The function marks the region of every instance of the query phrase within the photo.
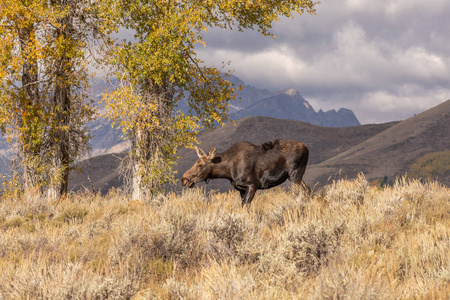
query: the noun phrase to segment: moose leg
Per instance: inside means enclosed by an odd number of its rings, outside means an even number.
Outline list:
[[[305,170],[305,168],[301,169],[300,167],[299,169],[295,170],[291,173],[290,180],[292,182],[295,184],[299,185],[299,187],[303,190],[306,195],[310,195],[312,191],[311,190],[306,183],[302,180]]]
[[[241,190],[242,203],[242,207],[246,204],[250,204],[254,197],[256,192],[256,188],[253,186],[247,186],[247,187],[245,191],[246,192],[242,192]]]
[[[290,181],[300,186],[300,187],[307,195],[311,195],[311,190],[302,179],[306,169],[308,161],[309,153],[308,149],[303,145],[302,149],[300,149],[298,154],[301,156],[297,156],[295,160],[294,159],[293,164],[290,164],[290,168],[289,177]]]

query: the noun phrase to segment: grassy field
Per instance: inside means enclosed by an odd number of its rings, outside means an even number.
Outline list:
[[[392,187],[381,189],[371,187],[362,175],[354,181],[338,180],[309,197],[290,191],[275,189],[258,193],[249,209],[241,208],[238,193],[207,193],[203,190],[191,190],[179,195],[166,195],[143,202],[130,201],[118,191],[103,197],[90,194],[74,194],[56,203],[50,203],[39,197],[0,200],[0,299],[285,299],[450,299],[450,190],[435,183],[400,180]]]

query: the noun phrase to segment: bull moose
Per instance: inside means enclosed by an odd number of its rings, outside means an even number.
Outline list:
[[[288,179],[292,182],[300,185],[304,188],[309,189],[302,180],[308,161],[309,151],[305,145],[297,141],[291,140],[276,140],[272,142],[267,142],[260,145],[255,145],[249,142],[238,142],[226,151],[218,154],[214,146],[207,155],[201,148],[195,147],[199,159],[194,166],[184,173],[181,180],[182,185],[191,188],[197,183],[204,181],[208,183],[210,179],[223,178],[228,179],[235,189],[239,191],[242,199],[242,206],[251,203],[258,189],[268,189],[281,184]]]

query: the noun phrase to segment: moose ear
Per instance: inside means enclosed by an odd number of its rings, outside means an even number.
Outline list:
[[[213,162],[211,163],[217,164],[221,162],[221,157],[219,156],[214,157],[211,161]]]
[[[216,156],[216,147],[212,147],[214,148],[211,148],[208,154],[208,159],[212,159],[211,160]]]
[[[202,158],[203,156],[207,156],[206,155],[203,150],[199,148],[196,146],[195,147],[196,151],[199,158]]]

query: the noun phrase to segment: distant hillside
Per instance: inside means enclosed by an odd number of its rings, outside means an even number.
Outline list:
[[[128,149],[131,144],[129,140],[121,140],[122,134],[121,130],[115,127],[111,127],[112,123],[106,119],[101,117],[87,124],[88,125],[92,139],[90,142],[92,149],[91,155],[94,156],[113,153],[118,153]]]
[[[414,163],[410,167],[408,172],[408,176],[419,179],[427,179],[438,180],[444,182],[450,182],[450,150],[447,151],[430,153],[420,158]]]
[[[396,122],[381,124],[375,124],[341,128],[334,128],[322,127],[303,122],[265,117],[246,117],[232,124],[228,124],[213,131],[204,131],[199,134],[200,147],[206,151],[215,146],[219,152],[226,150],[237,141],[249,141],[256,144],[277,139],[292,139],[304,142],[310,150],[309,164],[314,164],[332,157],[352,147],[396,124]],[[119,160],[111,159],[112,155],[105,155],[80,162],[80,168],[84,169],[83,174],[75,174],[70,183],[71,188],[76,189],[82,186],[91,188],[93,186],[97,190],[104,188],[105,182],[101,176],[91,176],[88,181],[88,175],[100,169],[106,174],[113,174],[114,179],[118,178],[116,170]],[[181,158],[179,159],[176,167],[178,179],[189,168],[193,165],[197,158],[195,151],[191,149],[181,149],[178,154]],[[208,188],[225,190],[230,188],[229,182],[221,180],[210,181]],[[109,182],[107,187],[118,186],[113,184]]]
[[[247,117],[237,121],[233,124],[228,124],[213,131],[204,131],[199,134],[200,147],[206,151],[213,147],[217,147],[218,152],[225,151],[235,143],[239,141],[249,141],[256,144],[277,139],[292,139],[301,141],[307,145],[310,150],[309,164],[317,163],[332,157],[369,138],[398,123],[394,122],[381,124],[374,124],[350,127],[338,128],[322,127],[303,122],[292,120],[288,120],[265,117]],[[184,172],[188,167],[184,167],[184,163],[191,157],[195,159],[197,157],[194,150],[188,149],[183,149],[178,153],[183,157],[178,162],[178,169]],[[192,161],[188,161],[189,168]]]
[[[219,152],[224,151],[237,141],[250,141],[256,144],[277,139],[292,139],[301,141],[307,145],[310,150],[310,159],[305,175],[305,181],[310,185],[324,186],[332,179],[345,177],[352,178],[356,177],[359,172],[363,172],[369,180],[380,179],[385,177],[392,178],[410,171],[411,167],[427,159],[426,154],[450,150],[450,100],[423,113],[401,122],[396,122],[339,128],[322,127],[303,122],[265,117],[247,117],[237,121],[233,124],[228,124],[213,131],[200,132],[199,139],[201,143],[200,147],[206,151],[215,146]],[[79,165],[86,170],[72,179],[71,187],[75,189],[80,186],[93,187],[98,190],[108,187],[122,185],[115,170],[119,160],[111,159],[112,155],[90,158]],[[177,161],[178,178],[198,160],[195,151],[191,149],[181,149],[178,154],[182,157]],[[212,180],[207,188],[224,190],[232,188],[227,180]],[[99,170],[114,180],[109,181],[100,176],[92,176],[90,172],[96,172]],[[444,175],[438,176],[438,180],[450,186],[449,179],[444,170]],[[439,164],[446,163],[446,160],[439,156]],[[90,181],[86,180],[89,174]],[[179,185],[173,188],[179,189]],[[433,160],[432,165],[437,163]]]
[[[331,174],[336,174],[340,172],[342,176],[347,176],[353,179],[359,171],[363,171],[368,179],[383,178],[384,176],[393,177],[400,175],[408,171],[411,165],[415,163],[418,159],[429,153],[445,151],[450,149],[450,100],[445,102],[429,110],[410,118],[395,125],[357,145],[325,161],[310,167],[307,172],[309,177],[319,182],[323,182]]]
[[[288,89],[280,92],[275,92],[246,85],[240,78],[233,76],[228,76],[226,79],[233,83],[236,87],[241,86],[242,90],[237,89],[237,99],[230,102],[229,113],[232,119],[235,120],[248,116],[267,116],[276,118],[298,120],[322,126],[335,127],[354,126],[359,124],[359,122],[351,110],[342,108],[338,111],[332,110],[325,112],[320,109],[317,113],[306,100],[296,91],[292,89]],[[92,138],[90,145],[92,149],[91,156],[122,152],[130,147],[130,143],[121,139],[122,132],[118,129],[111,127],[112,123],[104,118],[105,110],[105,104],[100,101],[102,94],[107,90],[112,90],[117,83],[116,81],[108,82],[98,79],[92,80],[91,96],[96,103],[98,110],[98,117],[94,120],[86,124]],[[10,144],[4,143],[4,139],[0,135],[0,174],[4,174],[8,173],[8,161],[9,157],[6,153],[10,147]],[[189,109],[185,101],[179,101],[177,109],[185,112]]]
[[[116,154],[108,154],[96,156],[82,161],[78,164],[78,170],[71,171],[69,182],[69,191],[76,191],[80,190],[83,191],[87,190],[91,192],[100,192],[105,195],[111,187],[120,187],[123,185],[123,181],[117,170],[122,158],[126,155],[123,153],[118,153]]]

